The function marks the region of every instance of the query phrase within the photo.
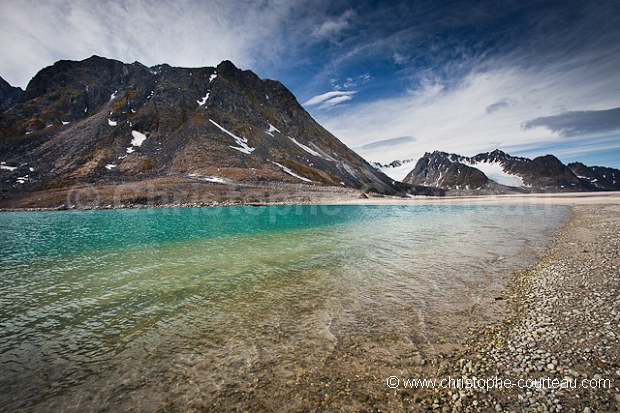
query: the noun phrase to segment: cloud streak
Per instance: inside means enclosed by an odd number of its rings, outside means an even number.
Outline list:
[[[304,101],[304,105],[309,106],[317,106],[321,109],[325,109],[332,108],[337,105],[344,102],[351,100],[356,92],[354,91],[332,91],[313,97],[305,102]]]
[[[524,129],[531,129],[537,127],[544,127],[565,137],[571,137],[583,135],[600,134],[613,133],[611,132],[620,131],[620,107],[611,109],[595,111],[572,111],[553,116],[540,117],[529,121],[524,124]]]
[[[491,114],[503,109],[509,107],[509,103],[505,100],[504,100],[497,102],[490,105],[486,107],[485,111],[489,114]]]
[[[410,144],[417,141],[415,137],[409,136],[402,136],[404,137],[399,137],[388,139],[378,141],[367,144],[357,149],[364,150],[373,150],[382,148],[389,147],[399,146],[405,144]]]

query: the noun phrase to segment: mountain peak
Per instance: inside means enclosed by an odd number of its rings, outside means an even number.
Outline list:
[[[24,91],[20,88],[11,86],[7,81],[0,77],[0,108],[8,104],[16,97],[20,95]]]
[[[140,182],[156,179],[210,180],[238,185],[254,185],[277,182],[357,188],[392,194],[396,190],[389,178],[375,169],[317,123],[299,104],[294,96],[280,82],[261,79],[251,71],[242,71],[229,61],[223,61],[217,67],[179,68],[165,65],[149,68],[139,63],[129,64],[94,56],[81,62],[61,61],[40,71],[29,84],[27,91],[11,104],[11,110],[0,110],[0,129],[6,144],[0,151],[0,159],[12,168],[22,165],[25,170],[3,168],[1,190],[8,192],[81,184],[91,182],[117,184],[129,181]],[[28,180],[17,179],[28,174]]]
[[[230,60],[224,60],[218,65],[217,66],[218,71],[222,73],[226,73],[230,72],[234,73],[240,71],[240,69],[235,66]]]

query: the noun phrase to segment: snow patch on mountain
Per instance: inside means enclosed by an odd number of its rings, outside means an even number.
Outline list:
[[[309,179],[301,176],[295,173],[291,170],[285,166],[276,162],[271,162],[274,164],[279,167],[286,173],[303,181],[311,183],[312,181]]]
[[[133,130],[132,133],[133,138],[131,142],[131,145],[135,147],[140,147],[147,138],[148,137],[144,134],[140,132]]]
[[[209,98],[210,93],[208,91],[205,96],[196,102],[201,106],[204,106]]]
[[[18,168],[16,167],[15,167],[7,165],[6,164],[5,162],[1,162],[0,165],[0,170],[14,171]]]
[[[135,148],[138,147],[142,146],[142,145],[147,138],[148,137],[144,134],[135,130],[132,130],[132,134],[133,140],[129,143],[132,145],[125,150],[129,154],[135,152]]]
[[[302,144],[293,138],[289,136],[289,139],[293,142],[298,146],[308,153],[314,156],[320,157],[320,154],[307,146]]]
[[[234,149],[246,154],[250,155],[255,149],[247,145],[247,138],[242,138],[235,135],[218,124],[214,120],[209,119],[210,122],[217,127],[223,132],[227,134],[233,138],[238,146],[230,146],[230,148]]]
[[[275,132],[282,133],[277,128],[269,123],[268,122],[269,128],[267,131],[264,131],[271,136],[274,137],[273,132]]]
[[[523,179],[519,176],[513,174],[507,173],[499,162],[463,162],[468,165],[478,169],[486,175],[491,180],[499,184],[512,187],[524,187]]]

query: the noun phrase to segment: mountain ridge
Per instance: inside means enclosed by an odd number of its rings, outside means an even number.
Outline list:
[[[342,187],[389,194],[397,192],[390,178],[379,172],[320,125],[307,113],[288,89],[278,81],[260,78],[252,72],[239,69],[230,61],[223,61],[217,67],[179,68],[163,64],[149,68],[138,62],[129,64],[96,56],[80,61],[62,60],[40,71],[29,83],[25,91],[17,92],[0,110],[0,186],[3,196],[82,184],[119,184],[165,178],[204,179],[211,183],[261,184],[273,182]]]
[[[454,192],[495,193],[528,192],[571,192],[620,190],[620,170],[601,167],[589,167],[579,163],[564,164],[553,155],[540,156],[533,159],[511,156],[497,149],[491,152],[481,153],[471,157],[437,151],[424,154],[403,181],[404,184],[434,187]]]

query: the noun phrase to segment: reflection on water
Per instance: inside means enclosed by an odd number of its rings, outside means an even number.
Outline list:
[[[514,269],[532,263],[554,229],[568,215],[566,210],[558,207],[510,206],[301,206],[283,207],[0,214],[3,237],[0,243],[0,409],[31,411],[89,411],[133,409],[139,411],[229,410],[237,407],[247,410],[299,410],[343,406],[388,405],[385,377],[423,371],[426,357],[458,343],[469,324],[491,320],[501,308],[491,299]]]

